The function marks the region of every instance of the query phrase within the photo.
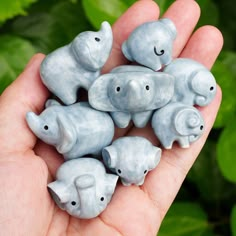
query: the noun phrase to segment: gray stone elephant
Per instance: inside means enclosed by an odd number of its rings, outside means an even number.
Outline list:
[[[113,37],[111,27],[108,22],[102,22],[101,28],[98,32],[88,31],[80,33],[71,43],[54,51],[48,55],[46,57],[41,64],[40,73],[42,81],[51,92],[59,98],[64,104],[69,105],[75,103],[77,99],[77,90],[81,87],[87,90],[95,79],[100,75],[100,71],[103,66],[109,57],[113,41]]]
[[[169,104],[162,108],[161,108],[154,112],[152,119],[152,126],[155,133],[162,145],[166,149],[171,149],[174,142],[177,141],[182,148],[188,148],[192,142],[196,141],[203,134],[204,128],[204,121],[200,113],[197,109],[192,106],[187,105],[180,103],[174,103],[169,103]]]
[[[136,127],[143,127],[146,125],[152,114],[153,110],[161,107],[168,103],[172,97],[174,92],[174,77],[162,72],[154,72],[142,67],[134,68],[135,72],[131,67],[121,67],[112,71],[111,73],[100,76],[91,86],[89,90],[88,95],[90,105],[96,109],[103,111],[111,112],[111,115],[116,125],[121,128],[127,127],[131,119],[133,121]]]
[[[111,117],[107,113],[95,110],[89,106],[87,102],[76,103],[69,106],[63,106],[54,100],[49,100],[46,104],[46,108],[39,116],[32,112],[28,112],[26,116],[27,123],[36,136],[46,143],[55,146],[58,152],[62,154],[66,160],[80,157],[87,154],[92,154],[97,155],[101,153],[102,148],[110,144],[114,135],[114,124]]]
[[[148,172],[153,169],[157,166],[160,160],[161,156],[161,149],[152,145],[152,143],[146,139],[142,137],[123,137],[116,140],[109,146],[104,148],[102,152],[103,159],[106,166],[113,172],[120,176],[123,185],[128,186],[132,184],[138,185],[142,185]]]
[[[105,168],[101,162],[95,159],[86,157],[87,158],[81,158],[68,161],[62,164],[57,171],[56,176],[56,180],[48,184],[48,188],[54,200],[61,209],[67,211],[71,215],[78,218],[87,219],[93,218],[99,215],[103,211],[104,211],[110,201],[115,189],[118,178],[118,176],[113,174],[106,174]]]
[[[139,26],[132,32],[128,38],[122,45],[122,51],[125,56],[128,60],[133,61],[150,68],[155,71],[157,71],[161,69],[163,65],[167,65],[171,62],[172,58],[173,43],[177,33],[176,28],[174,24],[169,18],[164,18],[157,21],[148,22],[143,24]]]
[[[188,105],[194,105],[205,106],[209,104],[213,99],[216,93],[216,82],[214,77],[210,71],[206,67],[194,60],[186,58],[179,58],[174,60],[168,65],[164,68],[163,72],[173,75],[175,78],[175,92],[173,97],[170,101],[177,102],[181,102]]]

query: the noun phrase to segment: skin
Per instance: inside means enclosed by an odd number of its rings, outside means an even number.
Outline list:
[[[218,86],[215,99],[206,107],[200,108],[206,123],[204,135],[188,149],[180,149],[177,145],[170,150],[164,150],[160,163],[157,168],[147,175],[144,185],[140,187],[135,186],[127,187],[119,185],[109,206],[99,217],[89,220],[80,220],[69,216],[66,212],[59,210],[50,197],[46,187],[48,182],[53,180],[57,168],[63,161],[53,148],[37,140],[26,124],[25,115],[28,111],[41,112],[49,93],[40,81],[39,72],[39,67],[45,55],[39,54],[33,57],[22,74],[4,92],[0,98],[0,184],[1,188],[0,195],[0,221],[1,235],[32,235],[36,236],[55,235],[134,235],[138,236],[149,235],[156,235],[164,216],[172,203],[186,175],[193,164],[205,142],[216,116],[221,100],[221,91]],[[211,68],[222,47],[223,41],[221,33],[215,28],[211,26],[203,26],[192,34],[194,28],[199,18],[200,10],[196,2],[192,0],[178,0],[168,9],[164,16],[173,20],[177,27],[178,35],[174,45],[174,57],[186,57],[194,59],[205,65],[207,68]],[[108,71],[115,66],[127,63],[120,50],[121,44],[135,27],[146,21],[156,20],[159,16],[159,10],[155,2],[148,0],[139,0],[113,25],[114,39],[114,44],[111,56],[105,67],[104,72]],[[116,129],[116,137],[127,135],[138,135],[146,137],[155,145],[159,144],[149,126],[142,129],[134,128],[130,125],[127,129]]]

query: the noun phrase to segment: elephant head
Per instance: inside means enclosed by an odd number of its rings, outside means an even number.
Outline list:
[[[97,32],[88,31],[80,33],[73,41],[71,44],[71,48],[76,58],[80,64],[84,66],[87,70],[94,71],[100,70],[109,57],[112,46],[113,40],[112,30],[110,24],[107,22],[103,22],[101,25],[101,29]]]
[[[139,146],[133,145],[136,141],[132,143],[132,138],[136,139],[137,137],[128,137],[122,138],[117,140],[111,145],[103,149],[102,153],[103,159],[108,168],[120,176],[123,185],[127,186],[131,184],[142,185],[144,182],[145,177],[148,172],[153,169],[157,166],[160,160],[161,154],[161,149],[157,148],[147,141],[148,142],[138,142]],[[115,145],[121,140],[120,144],[127,144],[125,145]],[[144,139],[139,136],[138,139]],[[131,142],[127,142],[128,138]]]
[[[76,141],[75,132],[69,121],[69,120],[66,119],[65,114],[61,113],[60,111],[56,112],[52,106],[43,111],[40,115],[36,115],[36,114],[32,112],[28,112],[26,116],[26,119],[28,124],[30,128],[37,137],[43,141],[48,144],[53,145],[56,147],[58,152],[63,154],[71,150],[71,149],[74,145]]]
[[[89,101],[90,105],[96,109],[103,111],[108,111],[112,112],[115,111],[130,112],[134,113],[157,109],[169,102],[173,95],[174,91],[174,77],[166,73],[160,72],[149,72],[139,70],[141,71],[124,71],[113,73],[105,74],[96,79],[90,88],[88,93]]]
[[[152,70],[156,71],[161,69],[163,65],[166,65],[170,63],[172,59],[173,42],[176,36],[176,28],[174,24],[171,20],[167,18],[162,19],[157,21],[145,23],[138,27],[133,31],[129,37],[122,45],[122,51],[126,58],[131,61],[135,61],[142,65],[152,69]]]
[[[209,104],[213,99],[216,93],[216,82],[214,77],[211,72],[210,72],[206,70],[201,70],[194,73],[193,74],[190,79],[189,82],[190,89],[192,90],[195,95],[194,102],[194,104],[201,106],[205,106]]]
[[[80,198],[80,210],[79,215],[76,216],[80,218],[87,219],[92,218],[97,216],[103,211],[104,211],[110,201],[115,189],[117,180],[118,180],[118,176],[116,176],[112,174],[106,174],[104,181],[95,179],[93,175],[91,174],[88,174],[77,177],[75,180],[75,185]]]
[[[174,120],[174,124],[175,128],[179,135],[183,136],[187,136],[189,137],[189,141],[190,143],[196,141],[202,134],[204,130],[204,121],[200,113],[196,108],[192,107],[187,107],[183,109],[182,109],[179,111],[177,113]]]

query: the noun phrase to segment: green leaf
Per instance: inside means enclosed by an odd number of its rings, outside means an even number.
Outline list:
[[[158,236],[190,236],[188,235],[194,236],[198,236],[202,235],[205,231],[209,229],[209,226],[207,220],[207,216],[203,210],[198,204],[186,202],[173,203],[169,210],[162,223]]]
[[[231,222],[230,220],[231,226],[232,236],[236,236],[236,205],[235,205],[232,210],[231,215]]]
[[[187,176],[187,180],[195,184],[199,193],[201,199],[202,199],[206,202],[210,203],[214,208],[217,212],[217,208],[220,202],[224,201],[226,202],[233,197],[236,197],[236,190],[234,187],[234,185],[225,180],[225,179],[222,175],[220,170],[217,164],[216,156],[217,142],[208,139],[197,159]],[[220,217],[214,212],[216,211],[212,212],[213,217]]]
[[[199,3],[201,10],[201,15],[199,21],[197,25],[197,28],[204,25],[213,25],[217,26],[219,21],[219,10],[216,4],[211,0],[201,0],[197,2]]]
[[[27,41],[23,39],[17,37],[11,36],[1,36],[0,39],[0,93],[20,74],[28,61],[32,56],[35,52],[35,51],[32,45]]]
[[[160,15],[164,15],[163,14],[174,1],[175,0],[155,0],[155,1],[158,5],[160,9]]]
[[[25,9],[27,7],[33,3],[37,1],[37,0],[1,0],[0,3],[0,21],[1,23],[19,14],[24,15],[26,14]]]
[[[54,50],[71,42],[76,35],[83,31],[92,29],[85,17],[80,1],[73,3],[67,1],[65,2],[60,2],[53,5],[47,12],[44,10],[45,6],[40,2],[37,4],[41,10],[37,12],[33,11],[33,13],[25,17],[21,17],[15,20],[12,25],[12,29],[13,33],[19,36],[29,39],[32,43],[37,49],[37,50],[46,54]],[[46,1],[45,5],[48,3]]]
[[[98,1],[90,0],[84,0],[82,1],[85,12],[89,20],[96,29],[99,29],[101,24],[103,21],[107,21],[111,24],[113,24],[119,16],[120,17],[128,8],[130,3],[134,2],[130,0],[129,0],[128,5],[125,0],[112,0],[106,1],[108,0],[96,0]]]
[[[227,126],[223,131],[219,139],[217,147],[217,161],[221,171],[224,177],[230,181],[235,182],[236,184],[236,153],[235,149],[236,139],[236,124],[235,122],[236,116],[231,122],[229,121]]]
[[[234,54],[234,58],[231,54],[227,53],[224,53],[216,62],[212,69],[212,73],[213,73],[215,77],[217,82],[220,86],[222,90],[223,96],[222,102],[214,125],[214,128],[218,128],[223,127],[228,124],[228,123],[232,118],[236,112],[236,101],[235,97],[236,77],[236,54]]]

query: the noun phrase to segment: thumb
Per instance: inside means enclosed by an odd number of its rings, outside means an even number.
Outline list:
[[[21,151],[25,151],[29,148],[32,148],[35,144],[36,138],[30,130],[27,125],[25,117],[27,112],[32,111],[38,114],[43,108],[45,102],[49,95],[49,93],[45,86],[42,83],[40,78],[39,69],[41,63],[45,56],[42,54],[36,54],[30,61],[21,75],[8,87],[4,91],[0,98],[0,153],[5,152]]]

